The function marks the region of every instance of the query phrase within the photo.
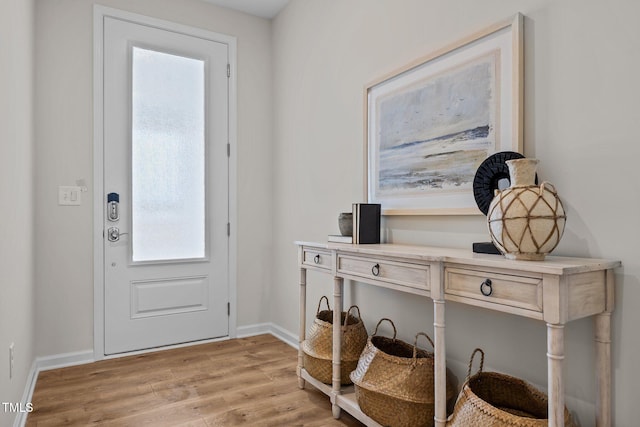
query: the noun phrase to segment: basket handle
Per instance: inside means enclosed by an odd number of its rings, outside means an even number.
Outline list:
[[[434,350],[436,349],[432,340],[427,334],[423,332],[420,332],[416,334],[413,347],[413,358],[412,367],[416,367],[415,366],[417,362],[417,343],[419,336],[423,336],[426,337],[429,342]]]
[[[394,332],[393,336],[393,340],[395,341],[397,333],[397,332],[396,328],[394,324],[390,319],[386,318],[383,318],[379,320],[374,331],[373,336],[376,336],[377,334],[378,328],[382,322],[386,320],[387,321],[391,324],[392,327]]]
[[[417,343],[419,336],[423,336],[428,340],[432,347],[433,348],[435,349],[435,346],[431,338],[424,332],[420,332],[416,334],[414,344],[414,359],[416,356]]]
[[[480,352],[481,356],[479,368],[476,374],[482,372],[484,363],[484,357],[485,355],[483,350],[479,348],[476,348],[472,353],[469,364],[468,368],[468,372],[466,378],[468,381],[471,376],[471,372],[473,361],[475,357],[476,353]]]
[[[327,296],[322,296],[319,301],[317,309],[316,315],[318,315],[320,311],[320,307],[323,300],[326,301],[327,308],[330,312],[331,310]]]
[[[357,305],[353,305],[347,310],[343,327],[346,328],[348,324],[348,320],[349,314],[354,307],[357,311],[358,319],[362,320],[361,319],[361,317],[359,308]]]

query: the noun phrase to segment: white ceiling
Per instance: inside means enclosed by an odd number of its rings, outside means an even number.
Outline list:
[[[290,0],[203,0],[205,1],[219,6],[236,10],[253,15],[268,19],[274,18],[282,8],[288,4]]]

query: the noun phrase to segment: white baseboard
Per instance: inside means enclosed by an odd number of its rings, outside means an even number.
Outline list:
[[[32,401],[33,394],[39,373],[47,370],[90,363],[94,361],[93,352],[91,349],[86,351],[55,355],[43,357],[39,357],[34,360],[32,364],[25,384],[25,388],[21,402],[23,406]],[[27,421],[28,412],[19,412],[15,418],[13,427],[23,427]]]
[[[299,343],[299,339],[298,335],[291,332],[273,323],[270,323],[271,328],[270,333],[296,349],[298,349]]]
[[[270,333],[269,323],[260,323],[258,324],[249,325],[241,326],[237,326],[236,331],[236,338],[244,338],[263,334]]]
[[[36,358],[35,362],[38,372],[54,369],[91,363],[95,361],[93,350],[88,350],[84,351],[41,357]]]
[[[38,375],[37,365],[35,359],[32,364],[26,380],[25,387],[22,398],[21,403],[22,408],[26,407],[26,404],[32,401],[33,394]],[[23,427],[26,422],[28,413],[24,412],[20,412],[15,416],[13,427]]]
[[[291,332],[273,323],[270,322],[264,323],[242,326],[237,326],[237,337],[240,338],[248,337],[263,334],[270,334],[297,349],[298,347],[298,335]]]

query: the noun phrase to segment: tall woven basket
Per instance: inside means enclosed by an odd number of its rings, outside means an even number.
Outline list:
[[[383,318],[378,323],[372,337],[368,340],[355,371],[351,373],[351,379],[355,385],[356,398],[361,410],[370,417],[382,425],[392,427],[415,427],[432,426],[434,422],[434,405],[435,401],[434,384],[434,354],[416,347],[419,336],[424,336],[433,347],[431,339],[423,332],[417,333],[413,346],[396,338],[397,331],[391,320]],[[377,336],[378,327],[384,321],[391,323],[394,333],[393,338]],[[453,381],[453,375],[447,372],[447,401],[453,402],[456,387]]]
[[[548,427],[548,399],[546,395],[521,379],[493,372],[482,372],[484,360],[484,352],[480,349],[475,349],[470,360],[467,378],[459,395],[452,414],[447,423],[447,427]],[[477,352],[481,354],[481,358],[479,370],[475,375],[471,376],[472,363]],[[577,427],[569,412],[564,408],[565,427]]]
[[[332,384],[333,322],[333,312],[330,308],[327,296],[323,296],[319,301],[315,319],[307,334],[307,338],[302,344],[304,367],[311,376],[326,384]],[[355,369],[360,355],[367,342],[368,335],[361,317],[359,308],[354,305],[345,312],[341,313],[342,334],[341,355],[341,384],[345,385],[352,384],[348,374]],[[327,306],[327,310],[320,310],[323,299]],[[357,317],[351,314],[352,310],[357,311]]]

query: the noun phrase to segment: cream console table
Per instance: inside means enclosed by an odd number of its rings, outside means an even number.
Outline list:
[[[429,297],[434,304],[435,373],[435,426],[442,427],[446,422],[445,375],[445,301],[452,301],[541,320],[547,324],[548,389],[549,401],[549,427],[564,427],[564,394],[563,371],[564,347],[564,326],[568,321],[595,315],[596,379],[597,388],[596,427],[611,427],[611,399],[610,318],[614,303],[614,269],[622,264],[618,261],[549,256],[545,261],[510,261],[499,255],[482,255],[466,250],[392,244],[362,245],[295,242],[298,246],[300,275],[300,344],[305,338],[306,324],[306,270],[313,270],[332,275],[334,279],[333,366],[332,386],[325,385],[311,377],[304,369],[302,351],[300,346],[297,370],[301,389],[308,382],[331,397],[334,418],[338,418],[342,408],[368,426],[379,426],[376,422],[361,412],[356,402],[352,387],[341,387],[340,380],[340,316],[343,305],[343,279]]]

